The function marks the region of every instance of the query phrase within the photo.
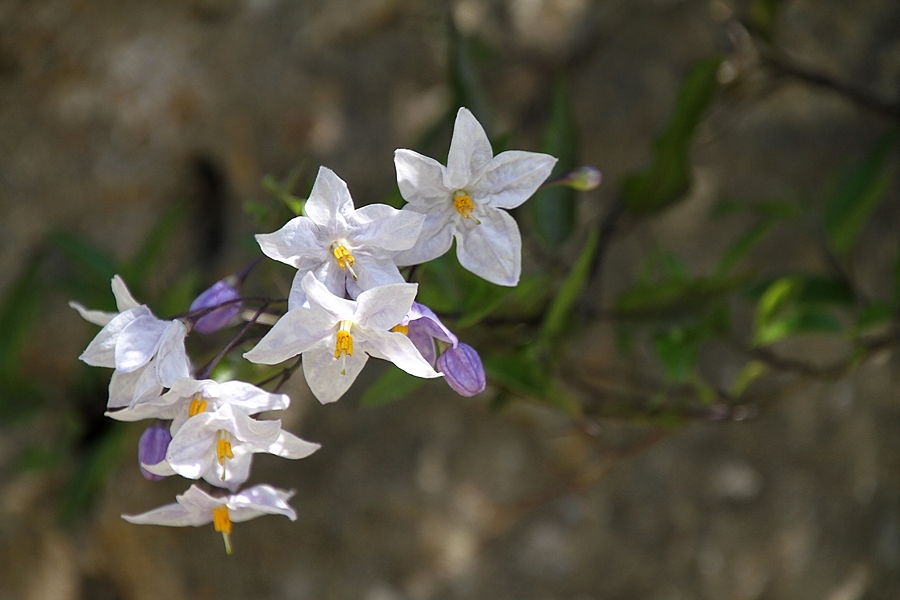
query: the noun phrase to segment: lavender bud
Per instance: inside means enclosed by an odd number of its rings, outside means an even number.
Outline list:
[[[138,445],[138,457],[139,465],[145,464],[150,465],[156,464],[165,459],[166,454],[169,444],[172,439],[168,424],[162,421],[158,421],[147,428],[141,436]],[[164,479],[164,477],[150,473],[141,466],[140,470],[145,479],[155,481]]]
[[[485,372],[480,358],[475,349],[466,344],[461,343],[454,347],[448,348],[439,358],[437,364],[438,370],[445,375],[444,379],[453,390],[464,396],[473,396],[485,390],[486,383]]]
[[[198,319],[194,325],[194,329],[204,334],[209,334],[217,331],[229,325],[231,321],[235,318],[241,309],[240,302],[236,302],[240,297],[239,292],[226,280],[218,281],[198,296],[191,304],[190,310],[194,311],[217,306],[227,302],[231,303],[211,311]]]

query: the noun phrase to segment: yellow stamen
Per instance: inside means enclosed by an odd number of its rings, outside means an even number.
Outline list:
[[[189,406],[189,417],[195,416],[205,411],[207,407],[207,402],[198,394],[193,397]]]
[[[394,326],[394,327],[389,330],[392,332],[396,332],[401,333],[408,336],[409,329],[409,325],[405,325],[399,324]]]
[[[342,359],[342,364],[341,375],[346,375],[346,356],[352,356],[353,352],[353,339],[350,330],[353,324],[350,320],[342,320],[337,333],[334,357]]]
[[[341,270],[349,270],[354,279],[357,280],[358,278],[353,268],[355,261],[354,257],[345,246],[340,245],[333,248],[333,254]]]
[[[226,459],[233,459],[234,457],[232,447],[229,441],[222,436],[217,442],[216,448],[217,450],[218,463],[224,467]]]
[[[232,554],[232,549],[230,541],[230,536],[232,529],[232,521],[230,520],[229,511],[226,505],[221,505],[212,509],[213,523],[215,531],[223,534],[224,541],[227,554]]]
[[[470,214],[475,208],[474,204],[469,196],[465,194],[459,193],[454,199],[454,206],[457,212],[465,218],[470,218]]]

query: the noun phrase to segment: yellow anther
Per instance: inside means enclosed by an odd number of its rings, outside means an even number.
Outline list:
[[[189,417],[195,416],[205,411],[207,407],[207,402],[201,399],[201,396],[198,394],[193,397],[189,406]]]
[[[222,533],[226,549],[226,553],[230,555],[232,551],[230,540],[230,536],[232,529],[232,521],[230,520],[229,511],[226,505],[220,505],[212,509],[213,524],[216,532]]]
[[[399,324],[394,326],[394,327],[389,330],[392,332],[396,332],[401,333],[408,336],[409,329],[409,325],[405,325]]]
[[[457,212],[465,218],[470,218],[471,213],[475,207],[474,203],[468,195],[460,193],[454,199],[454,206]]]
[[[352,356],[353,352],[353,341],[352,336],[348,331],[340,330],[337,333],[336,345],[334,354],[335,358],[340,358],[344,354]]]
[[[345,246],[341,245],[333,246],[333,254],[341,270],[349,270],[354,279],[357,280],[358,278],[353,268],[355,261],[354,257]]]
[[[224,467],[226,459],[233,459],[234,457],[232,447],[229,441],[222,436],[217,442],[216,448],[218,461],[220,465]]]

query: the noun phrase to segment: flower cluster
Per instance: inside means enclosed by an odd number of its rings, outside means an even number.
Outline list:
[[[545,154],[509,150],[494,157],[487,135],[471,113],[463,107],[458,112],[446,166],[410,150],[396,150],[395,161],[399,189],[407,204],[400,210],[378,203],[356,209],[346,183],[325,166],[320,168],[303,212],[276,232],[255,236],[264,255],[298,269],[288,297],[287,311],[244,357],[252,362],[273,365],[300,355],[304,376],[313,394],[322,404],[336,401],[349,389],[370,356],[389,361],[414,377],[443,378],[458,393],[469,397],[485,390],[485,373],[476,350],[460,341],[427,306],[415,302],[418,284],[406,282],[399,268],[426,262],[447,253],[455,239],[459,262],[466,269],[497,285],[516,286],[521,275],[521,238],[515,221],[506,211],[524,203],[548,177],[557,159]],[[282,430],[280,421],[259,419],[259,413],[287,409],[290,398],[241,381],[217,381],[208,378],[212,365],[196,374],[186,353],[184,341],[189,332],[211,333],[240,321],[245,303],[236,286],[244,276],[222,280],[196,298],[187,317],[161,320],[133,298],[118,275],[111,281],[119,313],[106,313],[71,304],[87,320],[103,327],[80,357],[89,365],[113,368],[106,415],[120,421],[154,420],[140,439],[138,451],[142,474],[152,480],[176,474],[192,480],[203,479],[210,487],[208,492],[194,485],[171,504],[126,519],[132,523],[199,526],[211,522],[223,535],[229,552],[232,523],[268,513],[297,518],[287,501],[292,494],[262,484],[240,490],[249,477],[253,453],[267,453],[296,460],[310,455],[320,447]],[[239,343],[246,327],[223,349],[223,354]],[[248,321],[260,322],[261,309]]]

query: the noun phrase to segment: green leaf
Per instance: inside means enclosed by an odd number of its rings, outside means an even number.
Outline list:
[[[753,0],[749,9],[749,19],[751,27],[759,36],[768,41],[773,39],[775,31],[775,25],[780,7],[784,0]]]
[[[547,310],[541,327],[540,338],[547,345],[554,345],[564,333],[568,327],[574,305],[581,296],[589,279],[592,263],[597,247],[599,239],[599,230],[595,228],[589,235],[576,261]]]
[[[463,312],[456,325],[460,328],[466,328],[476,324],[495,311],[511,292],[513,288],[497,285],[476,277],[468,283],[467,292],[463,306]],[[470,279],[462,275],[462,279]]]
[[[361,406],[376,407],[406,398],[420,388],[428,380],[410,375],[390,364],[387,369],[373,384],[368,387],[361,400]]]
[[[677,383],[685,383],[690,379],[699,353],[700,348],[707,335],[704,327],[700,326],[687,327],[678,325],[658,330],[652,338],[653,346],[665,369],[668,376]]]
[[[3,373],[0,377],[0,426],[6,426],[11,425],[33,414],[45,404],[46,399],[43,393],[30,381],[17,372],[11,374]]]
[[[762,361],[756,360],[751,360],[744,365],[732,383],[730,393],[733,398],[739,398],[750,384],[768,371],[768,365]]]
[[[837,254],[844,255],[849,252],[866,222],[883,196],[892,178],[891,174],[885,172],[885,163],[898,141],[898,130],[894,130],[879,141],[864,159],[852,168],[841,183],[834,191],[827,205],[825,213],[825,226],[832,246]]]
[[[833,315],[816,309],[809,309],[796,312],[785,318],[769,321],[757,330],[753,341],[754,345],[766,345],[799,333],[837,333],[841,331],[840,324]]]
[[[697,125],[712,99],[717,86],[716,76],[721,61],[720,57],[711,57],[694,65],[681,88],[668,124],[656,140],[651,166],[646,170],[629,176],[624,180],[623,191],[627,208],[634,214],[646,214],[658,212],[679,201],[689,190],[691,183],[689,156],[690,143]]]
[[[574,231],[576,215],[576,202],[574,190],[566,186],[554,185],[539,190],[528,202],[526,206],[536,232],[542,241],[550,248],[557,248],[567,241]],[[554,88],[550,118],[540,151],[559,158],[551,178],[576,168],[577,147],[576,129],[564,80],[560,75]]]
[[[802,216],[802,211],[796,201],[777,200],[748,202],[726,199],[717,203],[711,210],[711,217],[721,217],[739,213],[750,213],[766,218],[788,219]]]
[[[862,310],[858,315],[856,325],[859,330],[864,330],[884,325],[892,321],[895,315],[895,311],[892,306],[885,303],[873,303]]]
[[[743,256],[759,243],[772,229],[777,222],[773,220],[768,220],[757,224],[752,227],[743,235],[730,246],[720,260],[715,272],[717,276],[726,276],[740,260]]]

